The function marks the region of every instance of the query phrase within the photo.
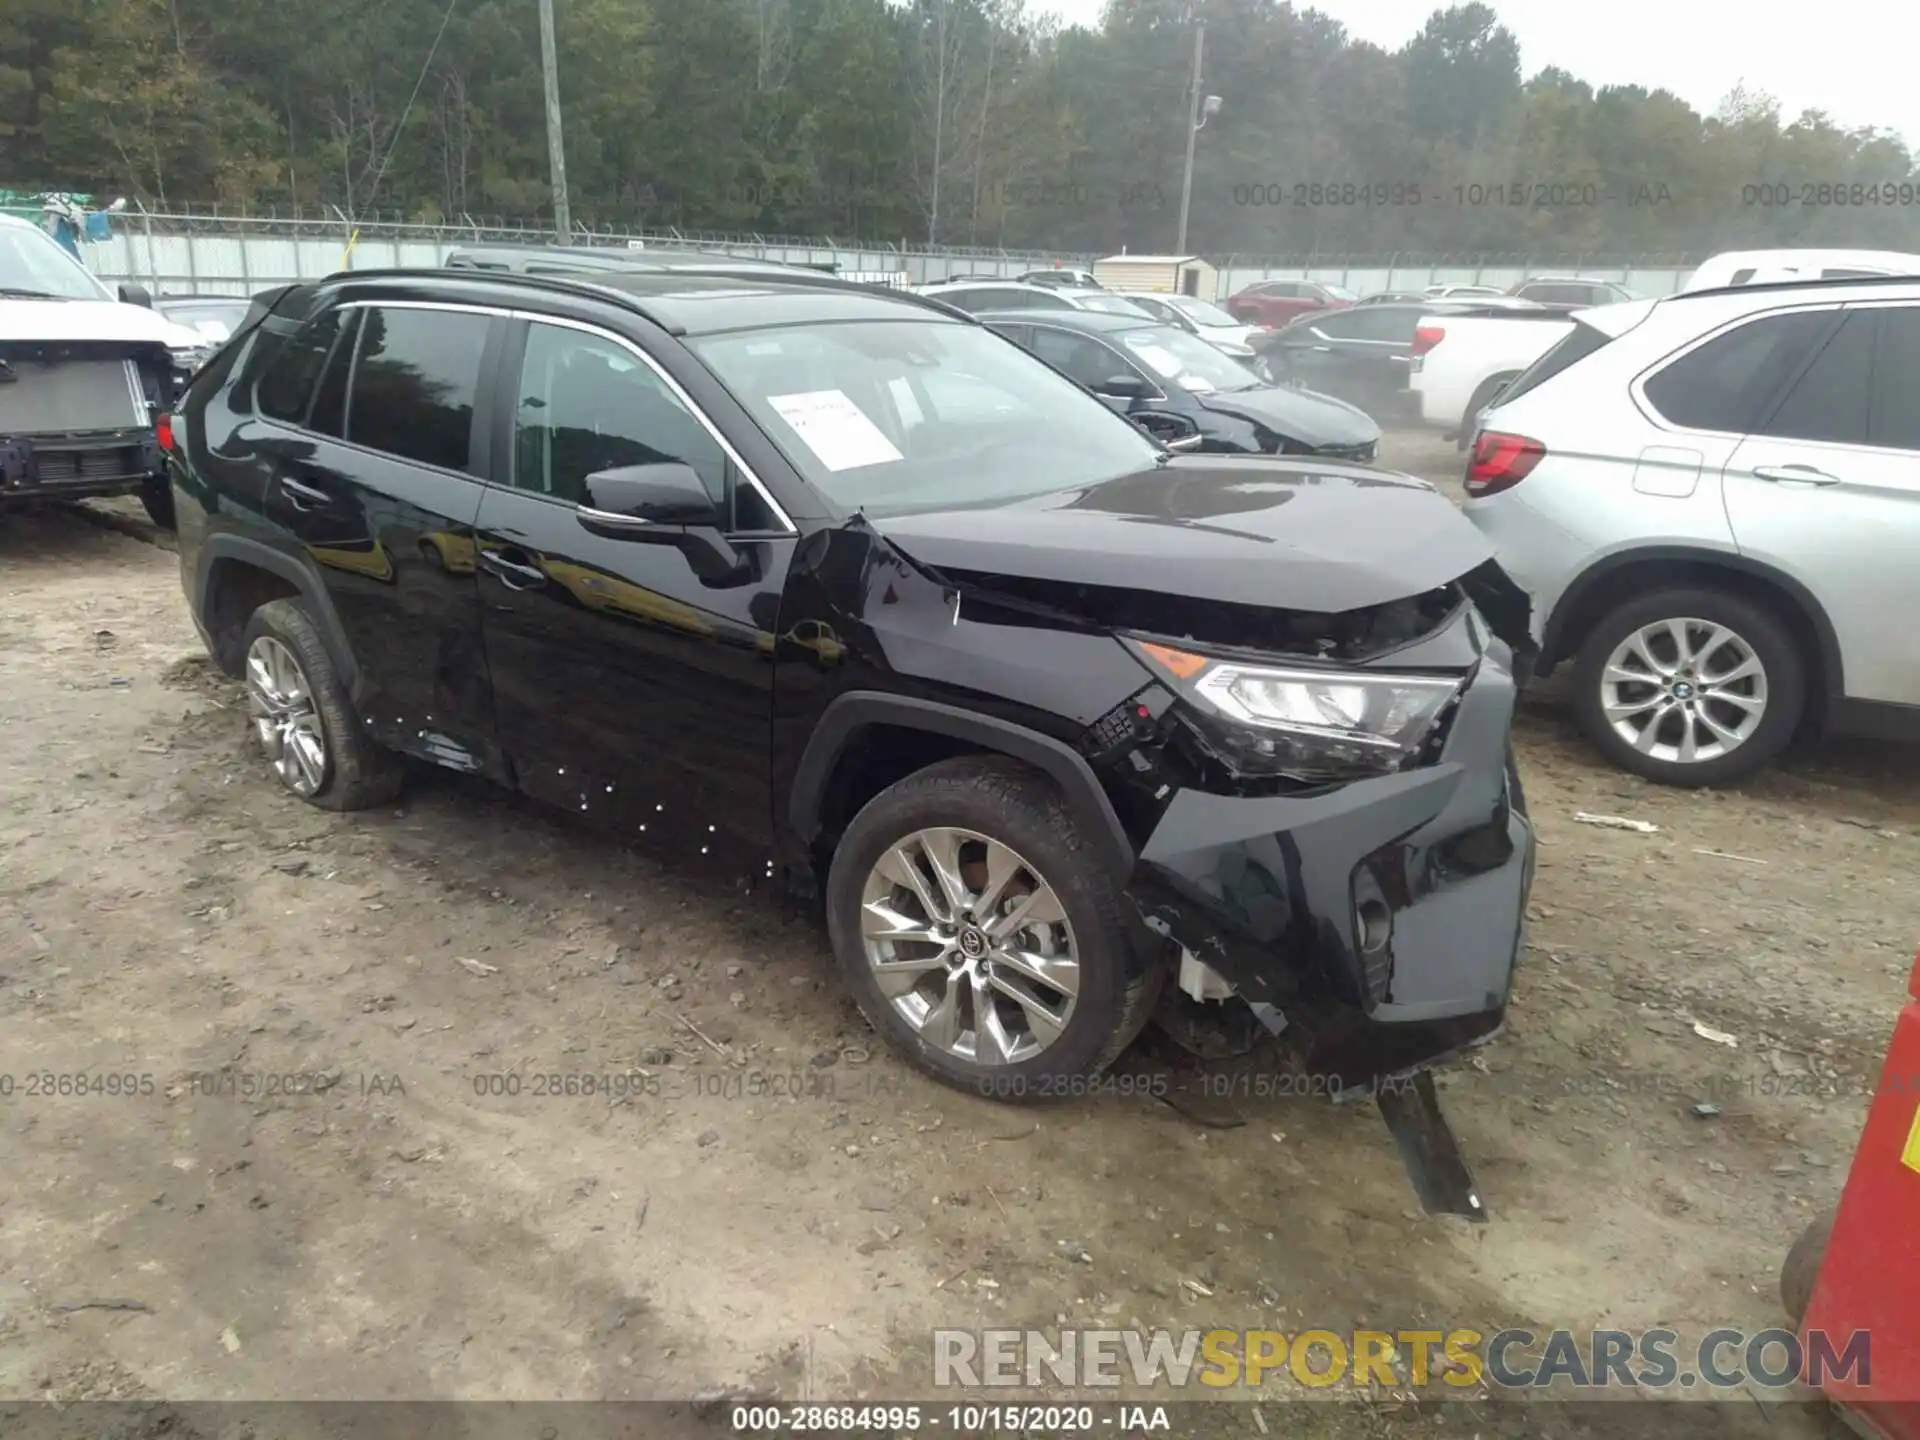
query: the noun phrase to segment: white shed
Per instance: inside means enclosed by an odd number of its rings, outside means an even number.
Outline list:
[[[1208,300],[1217,299],[1218,274],[1215,268],[1198,256],[1130,255],[1125,253],[1096,261],[1093,268],[1094,278],[1108,289],[1176,293]]]

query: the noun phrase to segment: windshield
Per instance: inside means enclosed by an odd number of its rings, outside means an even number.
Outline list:
[[[96,301],[111,298],[105,288],[50,236],[38,229],[0,225],[0,293],[24,293],[76,300]]]
[[[1198,324],[1210,327],[1243,328],[1242,323],[1222,308],[1207,301],[1188,296],[1171,295],[1164,297],[1165,302],[1179,310]]]
[[[1092,485],[1153,467],[1164,453],[1140,431],[1056,371],[983,326],[916,321],[839,323],[731,333],[691,341],[694,350],[772,437],[802,475],[837,504],[879,516],[988,504]]]
[[[1238,391],[1263,388],[1265,381],[1208,342],[1169,326],[1156,326],[1124,331],[1114,336],[1138,360],[1161,378],[1192,392]]]
[[[1077,308],[1085,310],[1135,316],[1145,316],[1150,312],[1120,296],[1102,293],[1075,296]]]
[[[1351,302],[1358,298],[1355,293],[1340,285],[1326,282],[1318,282],[1331,297]]]

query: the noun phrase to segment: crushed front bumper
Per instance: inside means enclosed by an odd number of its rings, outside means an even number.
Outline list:
[[[162,457],[151,431],[131,430],[125,432],[63,436],[0,436],[0,508],[42,500],[62,500],[136,493],[148,480],[163,475]]]
[[[1429,1157],[1426,1173],[1414,1175],[1429,1206],[1484,1218],[1462,1164],[1455,1182],[1435,1175],[1458,1161],[1425,1079],[1407,1100],[1406,1079],[1501,1028],[1524,935],[1524,914],[1535,862],[1535,839],[1512,776],[1509,735],[1516,690],[1510,651],[1496,640],[1461,695],[1439,754],[1420,768],[1300,795],[1244,797],[1177,790],[1143,845],[1127,891],[1150,929],[1180,945],[1227,980],[1272,1030],[1283,1033],[1322,1093],[1378,1096],[1412,1169],[1416,1151]]]

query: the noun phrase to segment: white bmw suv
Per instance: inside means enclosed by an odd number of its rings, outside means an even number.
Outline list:
[[[1571,662],[1574,703],[1585,731],[1616,764],[1661,783],[1711,786],[1755,771],[1804,731],[1920,738],[1920,277],[1746,285],[1592,309],[1575,314],[1572,331],[1515,380],[1481,416],[1466,477],[1466,514],[1497,547],[1503,567],[1532,594],[1540,673]]]

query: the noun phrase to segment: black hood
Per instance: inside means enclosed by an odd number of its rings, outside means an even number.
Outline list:
[[[1377,441],[1381,434],[1379,425],[1365,411],[1327,395],[1290,385],[1242,391],[1196,392],[1194,398],[1207,409],[1249,420],[1289,439],[1318,448],[1349,448]]]
[[[994,505],[877,518],[874,527],[913,559],[939,569],[1135,589],[1208,600],[1326,613],[1360,609],[1424,592],[1460,578],[1492,557],[1481,533],[1440,493],[1419,479],[1336,462],[1205,456],[1175,458],[1162,466],[1092,486]]]

